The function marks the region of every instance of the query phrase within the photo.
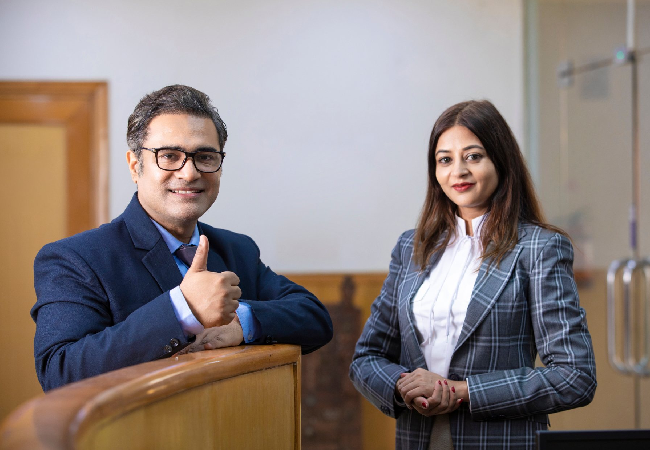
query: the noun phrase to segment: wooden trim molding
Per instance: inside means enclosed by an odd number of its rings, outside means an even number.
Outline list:
[[[90,442],[88,435],[101,434],[103,426],[115,419],[165,399],[177,399],[184,393],[217,382],[264,371],[267,375],[272,369],[286,366],[290,368],[292,388],[295,398],[289,400],[294,407],[292,428],[294,449],[300,449],[300,347],[289,345],[273,345],[269,346],[241,346],[189,354],[129,367],[77,382],[49,392],[26,403],[9,416],[0,429],[0,449],[52,449],[56,450],[86,448],[82,444]],[[241,392],[242,402],[250,397],[259,398],[260,392]],[[233,405],[233,419],[241,422],[241,415]],[[257,405],[252,404],[246,414],[253,414]],[[209,426],[204,433],[214,433]],[[214,414],[214,410],[200,413]],[[163,435],[166,430],[156,430]],[[151,433],[151,429],[141,432]],[[271,410],[270,414],[279,415]],[[286,414],[292,411],[281,411]]]
[[[108,148],[107,82],[38,82],[2,81],[0,85],[0,123],[58,125],[65,127],[67,140],[67,234],[71,235],[107,222],[109,217],[108,190],[109,161]]]

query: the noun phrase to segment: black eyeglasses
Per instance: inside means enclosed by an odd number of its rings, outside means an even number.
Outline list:
[[[166,171],[174,171],[181,170],[184,166],[188,158],[192,158],[194,166],[198,172],[207,173],[213,173],[219,171],[225,157],[225,152],[212,149],[203,149],[193,152],[188,152],[177,147],[173,147],[149,148],[141,147],[142,150],[147,150],[153,152],[156,158],[156,162],[159,168]]]

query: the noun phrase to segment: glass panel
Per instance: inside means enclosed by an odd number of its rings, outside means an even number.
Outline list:
[[[630,65],[612,65],[579,74],[561,84],[557,71],[569,61],[575,68],[598,61],[613,62],[617,50],[626,44],[626,0],[532,0],[527,2],[529,69],[528,73],[530,124],[529,148],[533,149],[531,163],[540,197],[548,220],[568,231],[574,241],[576,278],[579,282],[581,304],[586,310],[596,354],[599,386],[594,401],[586,411],[575,410],[555,415],[551,418],[555,430],[568,429],[629,428],[650,426],[650,378],[635,384],[632,377],[618,373],[609,365],[607,349],[606,271],[612,260],[631,257],[629,215],[632,198],[632,70]],[[650,51],[639,58],[638,69],[639,82],[641,167],[638,235],[641,257],[650,255],[650,126]],[[650,1],[637,1],[637,49],[650,50]],[[643,348],[638,322],[634,332],[633,351]],[[636,305],[636,318],[642,317],[642,309]]]

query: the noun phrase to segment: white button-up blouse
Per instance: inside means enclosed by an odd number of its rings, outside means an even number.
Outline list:
[[[456,238],[445,249],[438,263],[424,281],[413,299],[413,311],[416,327],[420,340],[420,347],[424,355],[428,370],[447,378],[452,354],[460,335],[480,265],[481,247],[480,239],[484,215],[472,220],[472,228],[474,236],[467,235],[465,221],[457,216]]]

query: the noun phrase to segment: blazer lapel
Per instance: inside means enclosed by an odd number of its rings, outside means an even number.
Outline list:
[[[215,251],[211,248],[208,254],[208,260],[207,267],[210,272],[220,272],[227,271],[228,269],[222,257]]]
[[[123,215],[124,220],[135,248],[147,251],[142,260],[143,264],[155,280],[163,292],[170,290],[179,285],[182,281],[182,276],[167,246],[153,223],[140,204],[136,192]]]
[[[145,256],[142,261],[145,266],[160,287],[163,292],[170,290],[177,286],[182,282],[183,278],[179,269],[175,261],[166,244],[154,226],[154,231],[159,234],[160,238],[156,244]]]
[[[474,286],[461,333],[455,348],[458,349],[477,328],[487,315],[498,299],[510,278],[517,260],[523,248],[519,243],[501,261],[498,267],[493,265],[488,269],[488,262],[483,262],[481,266]]]
[[[414,297],[433,268],[438,262],[443,253],[439,252],[433,255],[425,270],[420,271],[411,260],[407,273],[399,289],[399,307],[401,311],[400,315],[407,317],[407,327],[401,331],[403,340],[407,343],[406,350],[408,352],[407,359],[413,363],[415,367],[427,368],[426,361],[420,347],[420,343],[416,332],[415,321],[413,314],[412,302]]]

